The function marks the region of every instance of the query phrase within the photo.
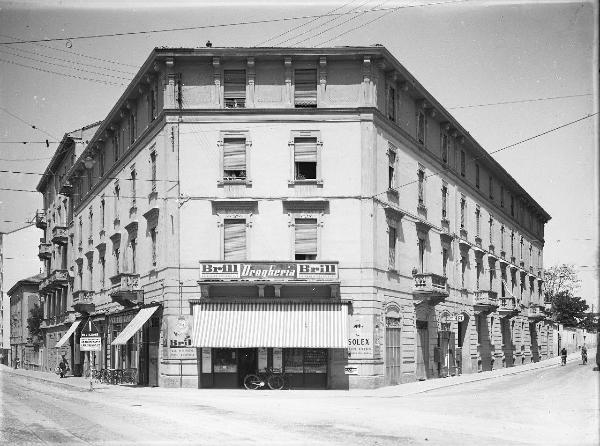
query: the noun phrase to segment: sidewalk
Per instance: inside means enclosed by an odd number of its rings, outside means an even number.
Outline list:
[[[551,367],[556,367],[560,365],[560,357],[554,357],[546,360],[525,365],[451,377],[434,379],[372,389],[354,389],[349,391],[337,390],[323,392],[322,390],[317,391],[320,397],[347,395],[348,396],[377,396],[391,398],[407,396],[422,393],[453,386],[508,376]],[[4,365],[0,365],[0,372],[14,374],[27,377],[37,381],[48,383],[71,390],[88,391],[90,387],[89,378],[69,376],[62,379],[54,373],[20,369],[14,369]],[[136,386],[124,385],[114,385],[104,384],[93,382],[94,390],[107,391],[115,390],[121,392],[141,388]],[[596,353],[596,348],[588,350],[588,367],[594,367],[593,360]],[[568,356],[567,363],[582,361],[580,355],[574,353]],[[174,392],[179,392],[181,389],[152,388],[153,390]],[[299,390],[297,393],[307,396],[313,391]],[[241,389],[224,389],[229,393],[238,391],[245,392]],[[206,389],[211,392],[218,389]]]

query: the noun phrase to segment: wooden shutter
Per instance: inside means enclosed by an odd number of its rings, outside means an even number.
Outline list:
[[[246,96],[246,70],[224,70],[224,97],[227,105],[228,100],[243,100],[237,105],[243,107],[243,101]]]
[[[234,139],[225,139],[223,145],[223,168],[225,171],[232,170],[246,170],[246,140],[243,138],[236,138]]]
[[[316,106],[317,102],[317,73],[316,69],[299,69],[294,72],[295,82],[295,90],[294,97],[296,106],[305,107],[309,107]]]
[[[317,138],[294,138],[294,162],[317,162]]]
[[[230,220],[225,220],[224,227],[224,260],[246,260],[246,221],[242,219],[232,219]]]
[[[295,254],[317,254],[317,219],[295,219]]]

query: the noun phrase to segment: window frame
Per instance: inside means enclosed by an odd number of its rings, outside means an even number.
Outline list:
[[[248,70],[245,68],[230,68],[226,69],[223,69],[222,82],[223,108],[228,109],[242,109],[247,108],[248,102]],[[244,78],[245,78],[243,86],[244,86],[243,90],[244,94],[243,98],[239,97],[226,97],[230,94],[227,90],[228,88],[227,75],[228,71],[229,73],[236,72],[244,72]],[[230,83],[229,86],[231,88],[236,85],[242,85],[235,83]],[[233,101],[233,103],[229,103],[229,106],[227,101]]]
[[[388,191],[398,192],[397,181],[397,171],[398,163],[397,148],[395,145],[388,141],[388,148],[387,152],[388,164]]]
[[[289,174],[288,185],[293,186],[297,184],[315,184],[321,186],[323,185],[322,168],[322,155],[323,143],[320,130],[294,130],[290,132],[290,140],[288,141],[289,159]],[[316,138],[316,144],[316,179],[296,179],[295,150],[296,138]]]
[[[293,73],[293,85],[294,89],[293,94],[293,102],[294,108],[317,108],[318,104],[318,96],[319,76],[318,71],[316,67],[308,67],[304,68],[294,68]],[[314,71],[315,76],[314,93],[314,104],[312,104],[312,101],[306,101],[306,104],[302,105],[299,99],[296,94],[297,92],[297,77],[298,71],[308,72],[309,71]],[[303,83],[302,85],[308,85],[308,83]]]
[[[251,168],[251,156],[252,140],[250,136],[250,132],[246,130],[226,130],[220,132],[217,143],[219,154],[219,177],[217,181],[217,186],[222,186],[228,184],[241,184],[249,186],[252,185]],[[235,139],[245,139],[245,169],[246,174],[245,178],[225,178],[224,160],[226,140],[232,140]]]
[[[319,236],[319,218],[316,216],[309,217],[300,215],[300,216],[296,215],[293,220],[293,241],[292,245],[293,253],[293,260],[296,261],[304,261],[302,260],[313,261],[320,259],[319,253],[320,249]],[[314,254],[310,253],[296,253],[296,231],[299,220],[314,220],[315,228],[315,248],[316,252]],[[314,255],[314,259],[296,259],[296,255]]]

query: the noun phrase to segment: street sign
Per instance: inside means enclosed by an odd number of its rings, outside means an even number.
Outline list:
[[[465,318],[464,319],[464,314],[459,314],[456,316],[456,320],[459,322],[463,322]]]
[[[80,351],[101,351],[101,338],[99,333],[82,333],[80,337]]]

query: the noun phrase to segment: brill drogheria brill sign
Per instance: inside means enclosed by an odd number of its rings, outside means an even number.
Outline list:
[[[324,263],[284,262],[200,262],[200,281],[230,280],[251,281],[276,281],[280,282],[311,281],[338,281],[338,263]]]

